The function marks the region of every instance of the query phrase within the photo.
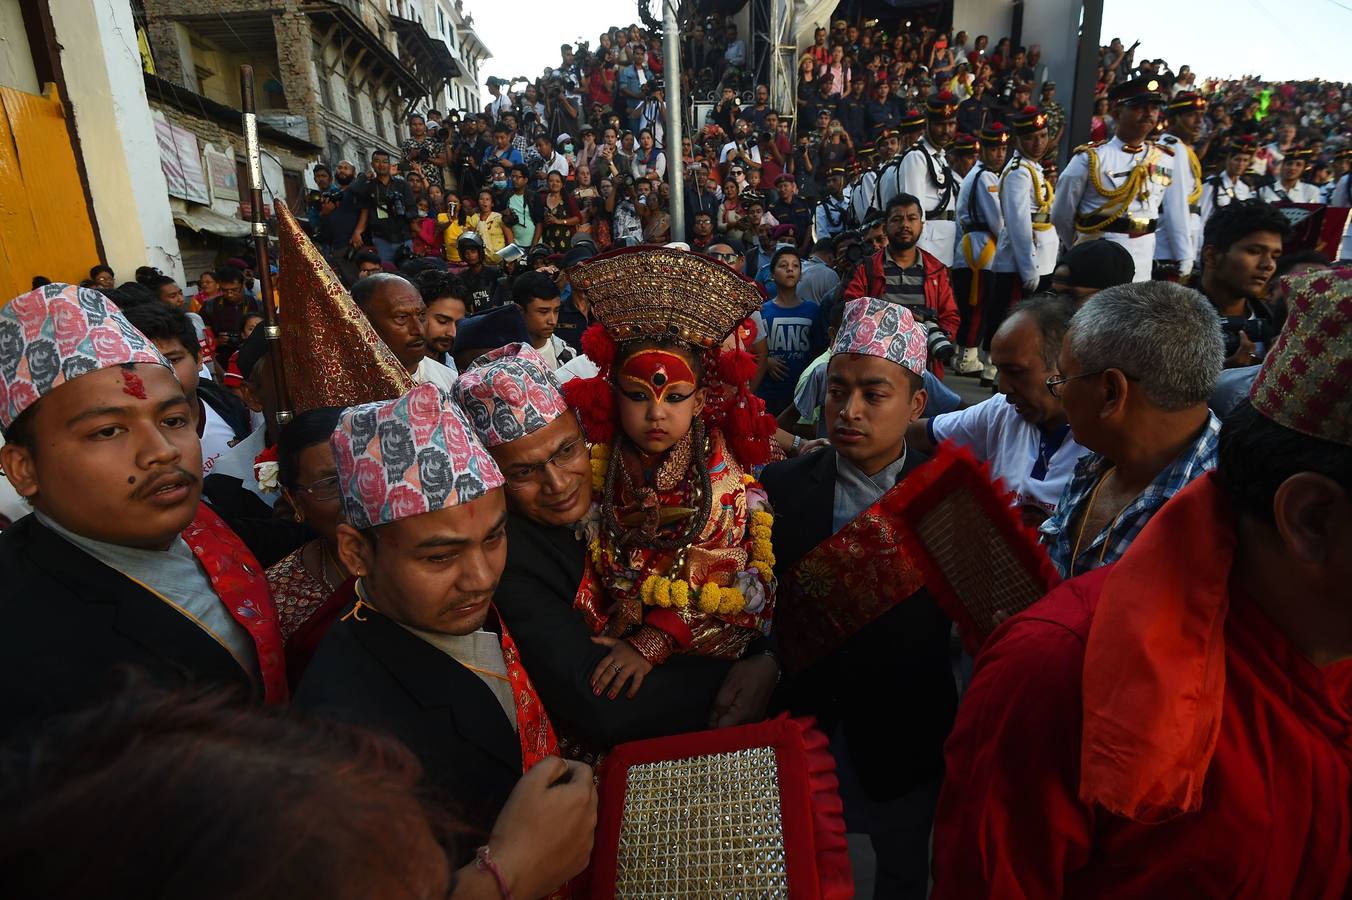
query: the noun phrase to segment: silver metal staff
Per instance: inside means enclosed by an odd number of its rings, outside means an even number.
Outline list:
[[[240,65],[240,93],[251,207],[251,228],[255,247],[256,269],[261,285],[263,296],[262,308],[271,374],[277,405],[275,421],[278,426],[284,425],[292,419],[291,405],[282,371],[280,344],[281,330],[274,298],[268,250],[268,235],[262,189],[261,152],[258,137],[255,101],[254,71],[252,65]]]

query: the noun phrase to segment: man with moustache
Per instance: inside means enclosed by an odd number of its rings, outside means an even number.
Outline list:
[[[882,222],[885,232],[885,244],[857,268],[842,294],[843,299],[874,297],[908,307],[913,317],[923,310],[925,317],[932,318],[951,340],[956,336],[961,320],[953,294],[947,266],[918,245],[926,226],[920,201],[915,196],[903,193],[895,196],[888,202]],[[936,360],[930,360],[930,370],[940,375],[944,367]]]
[[[226,685],[273,703],[287,700],[281,637],[261,565],[214,512],[201,503],[201,453],[189,400],[167,361],[100,292],[53,283],[14,299],[0,311],[0,386],[6,399],[0,411],[6,441],[0,456],[7,479],[34,511],[0,535],[0,566],[5,573],[0,603],[7,625],[0,636],[0,668],[11,688],[0,702],[0,733],[7,735],[104,698],[118,687],[117,669],[130,666],[161,685]]]
[[[1159,79],[1143,76],[1114,86],[1108,93],[1116,120],[1115,135],[1107,141],[1079,146],[1059,176],[1050,216],[1063,245],[1069,248],[1084,240],[1105,239],[1123,245],[1133,257],[1136,282],[1151,279],[1157,239],[1167,247],[1181,247],[1187,238],[1186,198],[1180,191],[1168,191],[1180,165],[1188,165],[1173,150],[1149,140],[1154,131],[1164,99]],[[1161,216],[1165,204],[1175,205],[1167,216]]]
[[[456,375],[455,371],[429,357],[425,332],[427,317],[427,307],[417,287],[401,276],[388,273],[379,273],[360,280],[352,288],[352,299],[367,317],[378,336],[383,340],[416,383],[433,383],[447,391],[453,386]]]
[[[780,589],[776,612],[776,636],[786,668],[782,699],[794,713],[815,715],[832,742],[848,832],[868,835],[876,857],[875,897],[923,898],[927,895],[928,839],[942,772],[942,747],[956,711],[956,688],[948,658],[949,622],[923,585],[918,569],[888,542],[886,497],[928,458],[906,442],[907,429],[925,407],[926,334],[906,307],[869,296],[847,302],[828,365],[825,413],[831,443],[828,449],[767,466],[761,478],[775,512],[772,538]],[[883,703],[868,686],[896,686]]]
[[[628,741],[756,721],[762,717],[780,674],[776,660],[755,644],[738,663],[704,656],[674,656],[647,673],[640,685],[621,698],[617,688],[598,694],[592,687],[615,639],[600,637],[602,618],[609,604],[587,560],[587,542],[594,526],[588,519],[593,493],[591,462],[579,420],[562,395],[548,364],[529,345],[514,343],[481,357],[457,382],[454,395],[501,470],[506,483],[508,549],[506,564],[493,601],[515,638],[552,721],[565,741],[597,752]]]
[[[427,270],[417,275],[417,284],[426,308],[426,317],[424,325],[427,357],[434,362],[442,364],[454,372],[455,365],[452,353],[458,322],[466,317],[469,305],[468,292],[459,278],[451,274],[434,270]]]

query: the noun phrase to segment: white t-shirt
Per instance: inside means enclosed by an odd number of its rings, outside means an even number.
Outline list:
[[[1050,435],[1021,417],[1003,395],[996,395],[972,407],[936,416],[928,420],[928,436],[935,445],[949,438],[968,448],[981,462],[990,462],[992,474],[1003,479],[1006,489],[1016,491],[1016,507],[1034,506],[1047,516],[1053,511],[1080,458],[1088,451],[1074,440],[1067,425]]]
[[[433,383],[447,392],[451,391],[458,376],[456,371],[441,363],[425,357],[419,364],[412,377],[417,384]]]
[[[730,141],[721,148],[719,163],[723,164],[727,162],[730,154],[737,148],[737,141]],[[759,164],[762,162],[758,146],[754,143],[749,143],[746,154],[754,163]]]
[[[204,413],[204,426],[200,441],[202,450],[203,476],[211,474],[218,459],[230,449],[235,436],[232,427],[208,404],[202,401],[201,406]]]

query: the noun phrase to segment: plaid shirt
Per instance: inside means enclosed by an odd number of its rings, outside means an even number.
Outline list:
[[[1198,437],[1129,504],[1072,560],[1073,549],[1076,536],[1073,529],[1085,512],[1091,494],[1112,466],[1111,462],[1098,453],[1088,453],[1081,459],[1054,512],[1040,527],[1042,541],[1059,573],[1068,578],[1073,561],[1075,574],[1079,575],[1119,559],[1149,520],[1166,501],[1195,478],[1215,468],[1221,420],[1210,412],[1207,424]]]

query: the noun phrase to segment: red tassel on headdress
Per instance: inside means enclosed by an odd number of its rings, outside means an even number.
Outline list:
[[[775,418],[765,412],[764,401],[750,392],[749,384],[757,369],[755,358],[749,353],[739,350],[719,350],[714,354],[713,368],[725,389],[713,393],[722,395],[722,401],[712,400],[706,408],[706,421],[722,432],[738,462],[747,467],[762,465],[769,462],[771,454],[771,440],[778,426]]]
[[[614,438],[617,425],[616,403],[609,375],[617,353],[617,346],[602,324],[596,323],[584,330],[581,340],[582,351],[599,369],[598,375],[585,379],[573,379],[561,384],[561,391],[569,405],[579,413],[587,440],[592,443],[610,443]]]
[[[604,374],[585,379],[572,379],[559,386],[568,404],[579,414],[587,440],[592,443],[610,443],[614,438],[616,426],[616,405],[612,385]]]
[[[734,404],[724,417],[722,429],[738,462],[747,467],[762,465],[770,461],[771,452],[770,441],[778,427],[777,420],[766,412],[764,402],[761,398],[751,395],[743,388]]]
[[[748,383],[755,375],[758,367],[754,356],[742,350],[729,351],[725,349],[718,354],[716,365],[719,376],[729,385],[736,385]]]
[[[598,367],[602,376],[607,376],[614,362],[617,351],[616,345],[609,335],[604,326],[599,323],[595,323],[588,327],[584,332],[581,338],[581,345],[583,353]]]

